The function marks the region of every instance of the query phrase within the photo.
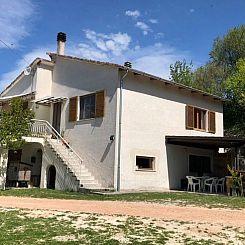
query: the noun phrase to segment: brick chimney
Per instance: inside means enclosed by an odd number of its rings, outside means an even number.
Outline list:
[[[62,32],[59,32],[57,35],[57,54],[60,55],[64,55],[65,53],[65,46],[66,38],[66,34]]]

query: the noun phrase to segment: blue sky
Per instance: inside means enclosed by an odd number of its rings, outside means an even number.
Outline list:
[[[132,62],[134,68],[169,79],[169,65],[177,60],[185,59],[193,62],[195,67],[203,64],[208,60],[213,41],[217,36],[222,36],[231,28],[245,23],[245,0],[153,0],[149,1],[143,0],[61,0],[57,1],[45,0],[0,0],[0,39],[12,47],[12,51],[0,43],[0,91],[12,80],[35,58],[40,57],[48,58],[45,52],[56,51],[56,36],[59,31],[67,33],[66,54],[92,59],[112,62],[122,64],[128,60]]]

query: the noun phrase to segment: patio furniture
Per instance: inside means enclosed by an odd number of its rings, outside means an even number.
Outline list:
[[[191,176],[186,176],[187,180],[188,180],[188,184],[187,191],[194,191],[194,192],[196,191],[196,187],[198,187],[199,192],[201,189],[201,180],[195,177]]]
[[[218,179],[217,180],[215,184],[215,188],[216,194],[218,191],[219,186],[220,188],[220,190],[223,194],[224,192],[224,187],[225,181],[225,177]]]
[[[204,182],[204,190],[206,190],[206,185],[209,189],[210,193],[212,193],[214,189],[216,181],[217,178],[207,178],[209,179],[205,179]]]
[[[200,179],[200,191],[204,191],[205,190],[204,181],[209,178],[211,177],[207,176],[202,176],[200,177],[195,177],[196,179]]]

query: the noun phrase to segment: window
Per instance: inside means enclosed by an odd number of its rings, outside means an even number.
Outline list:
[[[94,118],[95,116],[95,94],[89,94],[91,95],[81,96],[80,97],[80,112],[79,119],[85,119]]]
[[[89,95],[79,96],[73,97],[69,99],[69,121],[71,122],[79,120],[104,117],[105,97],[105,92],[103,91],[97,91],[96,93],[88,94]]]
[[[204,173],[210,173],[211,171],[211,161],[210,157],[206,156],[190,155],[189,156],[189,172],[197,173],[199,177],[200,176],[203,176]]]
[[[194,128],[196,129],[200,129],[205,130],[206,128],[206,111],[201,109],[195,108],[194,109]]]
[[[136,166],[138,170],[154,170],[155,166],[154,167],[155,163],[155,158],[153,157],[137,156],[136,157]]]
[[[215,118],[215,112],[205,110],[205,109],[198,108],[188,105],[186,107],[186,129],[202,130],[207,131],[211,133],[215,133],[216,129]]]

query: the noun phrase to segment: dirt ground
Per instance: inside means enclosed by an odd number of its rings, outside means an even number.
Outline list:
[[[211,209],[199,207],[183,207],[171,205],[158,204],[154,203],[136,202],[105,201],[68,200],[48,199],[31,198],[9,197],[0,197],[0,207],[9,208],[17,208],[46,210],[79,212],[100,214],[107,215],[126,215],[162,219],[166,220],[187,221],[199,223],[199,222],[212,224],[229,225],[239,227],[245,227],[245,210],[237,210],[213,208]]]

